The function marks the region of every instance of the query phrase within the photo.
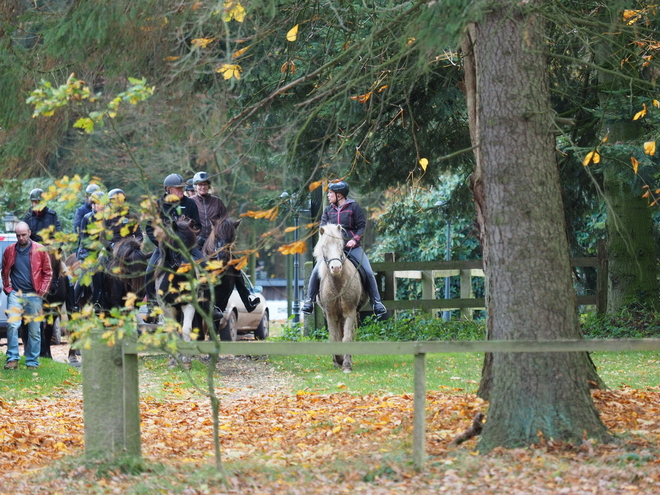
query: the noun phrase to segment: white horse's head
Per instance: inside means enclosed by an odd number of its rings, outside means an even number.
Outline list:
[[[343,236],[343,229],[341,225],[333,224],[327,224],[319,229],[320,236],[319,240],[314,250],[314,256],[319,260],[323,260],[330,274],[335,275],[341,274],[343,268],[343,264],[345,260],[344,247],[345,242]]]

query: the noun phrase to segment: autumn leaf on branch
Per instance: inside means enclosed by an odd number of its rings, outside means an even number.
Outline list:
[[[655,141],[644,142],[644,150],[645,154],[652,156],[655,154],[656,149],[656,145]]]
[[[590,151],[586,156],[583,162],[583,166],[587,166],[593,163],[595,164],[600,163],[600,154],[596,151]]]
[[[277,250],[284,255],[297,254],[302,254],[306,252],[306,241],[302,240],[301,241],[297,241],[293,243],[283,245]]]
[[[277,218],[279,211],[279,207],[276,206],[268,210],[254,211],[250,210],[247,212],[240,215],[242,217],[248,217],[258,219],[263,218],[268,220],[273,221]]]
[[[631,157],[631,161],[633,170],[636,175],[638,173],[639,163],[634,157]]]

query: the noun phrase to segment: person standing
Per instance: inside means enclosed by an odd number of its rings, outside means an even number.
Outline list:
[[[43,246],[31,239],[31,231],[29,226],[26,222],[22,221],[17,224],[15,230],[17,242],[7,247],[3,254],[1,274],[3,283],[3,289],[7,295],[8,318],[7,335],[7,361],[3,368],[8,369],[17,369],[19,358],[18,333],[24,316],[27,320],[28,338],[24,348],[27,369],[37,369],[39,365],[39,356],[41,348],[41,323],[35,319],[42,313],[42,299],[48,291],[53,276],[50,260]]]
[[[366,274],[367,288],[371,301],[374,314],[379,317],[387,312],[386,308],[382,302],[375,277],[368,259],[362,248],[360,243],[366,227],[366,218],[363,211],[357,202],[348,198],[349,190],[348,184],[342,181],[329,184],[327,197],[330,204],[323,211],[320,224],[322,226],[331,223],[341,225],[344,229],[345,246],[343,250],[359,263]],[[316,264],[312,272],[308,285],[307,298],[303,303],[301,310],[304,314],[313,314],[314,304],[319,291],[320,281],[318,275],[318,264]]]
[[[201,247],[209,236],[216,221],[221,218],[227,216],[227,209],[222,200],[217,196],[211,195],[210,175],[206,172],[197,172],[192,179],[192,183],[195,189],[196,193],[192,198],[197,205],[200,219],[200,232],[198,236],[198,245]]]
[[[46,206],[43,196],[44,189],[36,188],[31,190],[29,196],[31,204],[31,209],[23,216],[23,221],[27,223],[31,231],[31,240],[39,243],[43,243],[43,238],[44,230],[48,229],[54,232],[61,231],[62,227],[56,211]]]

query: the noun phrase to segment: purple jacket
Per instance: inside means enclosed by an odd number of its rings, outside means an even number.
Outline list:
[[[339,224],[346,230],[345,241],[352,239],[356,240],[358,247],[366,227],[366,216],[358,203],[351,199],[347,199],[341,207],[331,204],[324,209],[321,219],[320,225],[322,226],[331,223]]]

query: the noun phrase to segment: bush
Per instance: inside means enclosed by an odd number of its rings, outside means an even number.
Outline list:
[[[357,341],[413,341],[444,340],[485,340],[485,327],[483,323],[465,320],[456,320],[446,321],[436,318],[432,318],[427,315],[415,315],[408,317],[378,321],[375,317],[371,316],[365,319],[360,326],[357,333]],[[303,338],[301,325],[288,322],[283,328],[281,340],[294,342],[304,340],[325,341],[329,340],[328,331],[325,327],[313,331],[307,338]]]
[[[647,309],[640,305],[634,305],[623,308],[616,313],[600,315],[595,313],[591,313],[587,314],[582,317],[582,329],[584,337],[593,339],[600,338],[650,338],[660,336],[660,316],[655,311]]]

